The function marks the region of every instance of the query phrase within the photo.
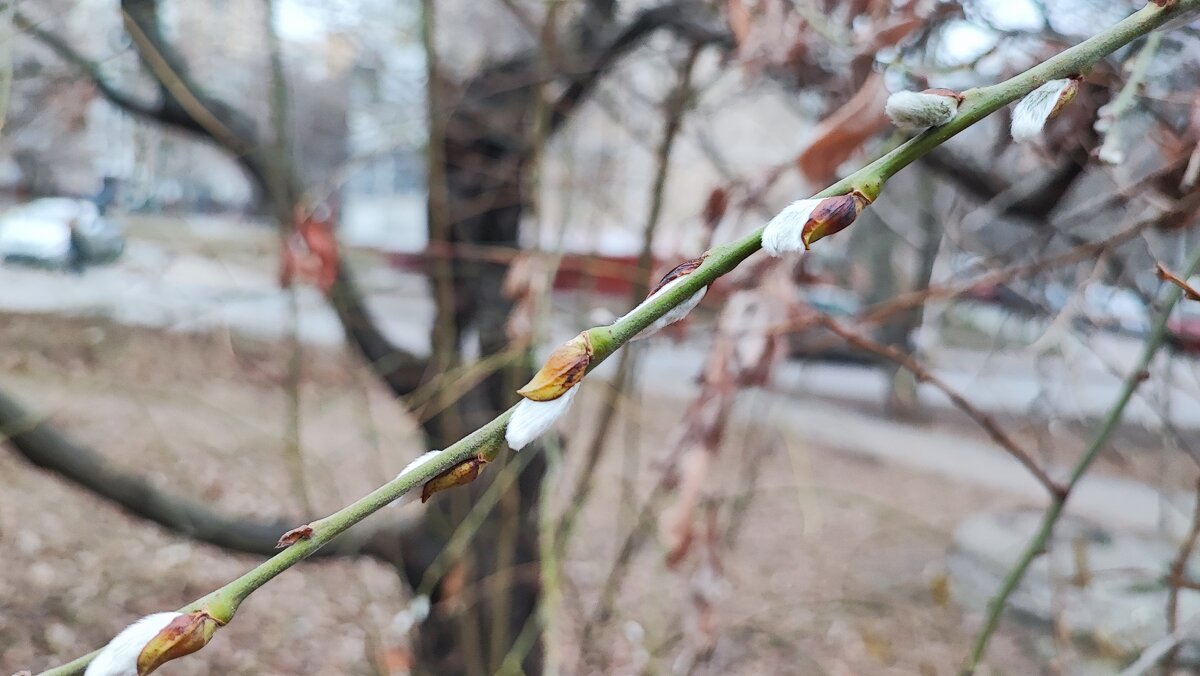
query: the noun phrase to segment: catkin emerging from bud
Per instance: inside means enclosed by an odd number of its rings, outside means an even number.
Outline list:
[[[850,226],[871,201],[857,191],[849,194],[826,198],[813,198],[796,201],[786,207],[769,222],[762,235],[763,248],[772,255],[778,257],[790,252],[798,252],[808,250],[813,242],[838,232]]]
[[[1013,112],[1011,127],[1012,138],[1017,142],[1029,142],[1041,138],[1046,123],[1060,112],[1075,96],[1079,87],[1079,78],[1070,78],[1050,81],[1031,92],[1018,103]]]
[[[684,282],[687,276],[700,267],[707,256],[707,253],[699,257],[686,261],[677,266],[664,275],[644,300],[628,313],[617,320],[623,320]],[[658,319],[634,336],[631,340],[638,340],[650,337],[662,329],[685,318],[700,302],[709,288],[705,286],[668,311]]]
[[[517,452],[552,428],[555,423],[568,409],[579,388],[575,387],[567,391],[556,399],[545,401],[525,399],[519,402],[508,422],[505,435],[507,444]]]

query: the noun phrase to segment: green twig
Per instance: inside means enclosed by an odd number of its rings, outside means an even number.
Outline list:
[[[947,125],[929,130],[818,194],[822,197],[843,194],[856,190],[874,198],[891,176],[968,127],[1049,80],[1082,74],[1105,56],[1172,19],[1200,8],[1200,0],[1179,0],[1164,8],[1150,3],[1137,12],[1098,35],[1005,82],[966,91],[957,117]],[[232,620],[240,603],[273,578],[320,549],[338,535],[400,497],[460,463],[478,455],[494,452],[503,442],[505,427],[512,413],[510,409],[446,449],[419,468],[389,482],[332,515],[312,523],[312,534],[231,582],[183,608],[184,613],[203,608],[223,624]],[[588,329],[594,354],[589,368],[594,368],[642,330],[700,289],[732,270],[761,247],[761,227],[741,239],[712,249],[704,263],[674,288],[610,326]],[[44,673],[56,676],[81,673],[92,656],[87,656]],[[1160,343],[1163,325],[1160,321],[1156,334]],[[1056,520],[1061,504],[1050,512]],[[982,654],[986,639],[977,651]],[[1170,298],[1179,298],[1177,289]],[[1122,398],[1127,401],[1133,389]]]
[[[1146,380],[1151,362],[1165,341],[1167,324],[1171,311],[1184,294],[1180,288],[1171,285],[1164,299],[1136,366],[1126,378],[1117,400],[1113,404],[1092,441],[1074,468],[1062,492],[1054,495],[1035,534],[1026,546],[1013,569],[1007,574],[997,595],[990,601],[985,623],[960,671],[965,676],[973,674],[985,654],[991,637],[997,628],[1003,611],[1031,564],[1045,551],[1054,528],[1073,490],[1090,468],[1121,420],[1124,411],[1140,384]],[[1191,276],[1200,270],[1200,248],[1196,249],[1184,275]]]
[[[1161,42],[1162,33],[1152,33],[1147,39],[1145,44],[1135,57],[1130,74],[1125,84],[1104,115],[1109,125],[1106,131],[1104,140],[1096,155],[1103,161],[1115,164],[1124,160],[1126,141],[1121,120],[1132,109],[1135,99],[1153,61]]]

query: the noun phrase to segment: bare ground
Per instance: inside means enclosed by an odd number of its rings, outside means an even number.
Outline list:
[[[715,608],[719,639],[704,674],[953,674],[977,629],[978,618],[959,609],[944,593],[940,567],[955,523],[973,511],[1010,504],[1010,497],[799,443],[789,450],[753,426],[732,433],[712,478],[714,495],[731,496],[746,490],[736,469],[758,443],[770,445],[736,539],[719,560],[728,586]],[[286,349],[219,334],[184,335],[118,327],[99,320],[0,315],[0,373],[7,388],[70,434],[100,450],[111,461],[228,513],[257,517],[296,517],[304,512],[284,448]],[[0,459],[0,672],[46,668],[94,649],[136,616],[184,604],[243,572],[257,560],[190,542],[130,516],[3,451]],[[257,592],[203,652],[167,666],[162,674],[388,674],[407,639],[392,621],[407,599],[394,573],[375,562],[341,560],[299,566]],[[308,486],[315,512],[326,514],[394,475],[423,445],[402,411],[349,356],[337,351],[305,348],[302,437]],[[563,673],[587,673],[576,662],[578,630],[593,607],[618,543],[633,523],[632,503],[620,488],[626,482],[640,501],[659,473],[658,460],[681,403],[628,401],[595,477],[596,487],[565,562],[564,601],[552,611],[551,653],[561,659]],[[634,673],[646,662],[651,672],[668,672],[686,642],[688,561],[672,572],[653,536],[632,567],[620,594],[617,617],[599,635],[613,657],[609,673]],[[1030,635],[1009,623],[995,641],[989,663],[997,674],[1034,674],[1046,668],[1030,651]],[[571,485],[597,397],[586,393],[571,417],[577,422],[561,485]],[[766,394],[748,394],[777,407]]]

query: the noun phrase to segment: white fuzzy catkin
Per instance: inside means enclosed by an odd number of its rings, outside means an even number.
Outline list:
[[[1078,83],[1070,79],[1062,79],[1049,81],[1028,94],[1017,104],[1013,112],[1011,126],[1011,135],[1015,142],[1027,142],[1039,139],[1047,122],[1058,107],[1063,96],[1069,96],[1073,94],[1072,90]]]
[[[415,470],[434,458],[442,451],[438,450],[432,450],[423,454],[409,463],[400,471],[396,477],[398,479]]]
[[[889,96],[885,105],[885,112],[897,128],[907,131],[915,131],[948,123],[956,116],[959,103],[954,97],[924,92],[900,91]]]
[[[803,252],[805,248],[802,237],[804,228],[810,219],[813,212],[825,198],[811,198],[793,202],[772,218],[764,230],[762,237],[763,248],[772,256],[778,257],[791,252]]]
[[[631,340],[640,340],[651,336],[667,326],[683,319],[698,305],[705,295],[709,287],[705,286],[666,313],[632,338]],[[660,289],[649,296],[628,313],[616,320],[621,321],[677,286],[687,279],[687,274],[669,282]]]
[[[509,420],[505,434],[506,441],[514,451],[518,451],[550,429],[567,410],[579,387],[578,383],[556,399],[545,401],[536,401],[524,398],[520,401]]]
[[[118,633],[100,652],[87,667],[84,676],[138,676],[137,661],[145,646],[181,614],[176,612],[162,612],[149,615],[141,618]]]
[[[423,454],[409,463],[397,474],[396,479],[400,478],[422,466],[440,454],[441,450],[432,450]],[[396,504],[401,505],[409,504],[417,500],[420,495],[420,491],[414,488],[406,493],[398,500]]]

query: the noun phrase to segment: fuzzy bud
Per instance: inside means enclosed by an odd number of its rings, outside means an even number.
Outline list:
[[[1047,122],[1058,114],[1075,96],[1079,88],[1079,77],[1049,81],[1028,94],[1018,103],[1013,112],[1011,127],[1012,138],[1017,142],[1030,142],[1040,138]]]
[[[87,667],[84,676],[146,676],[170,660],[198,651],[210,641],[219,624],[217,620],[203,610],[187,614],[172,612],[157,613],[143,617],[120,632],[107,644]]]
[[[961,95],[949,89],[929,89],[921,92],[905,91],[897,92],[889,96],[885,106],[885,113],[898,128],[907,131],[916,131],[931,127],[940,126],[950,122],[955,117],[962,99]]]
[[[509,420],[505,434],[506,442],[514,451],[518,451],[553,427],[555,423],[568,409],[579,388],[571,388],[558,398],[547,401],[540,401],[525,399],[519,402]]]
[[[813,198],[796,201],[786,207],[769,222],[762,235],[763,248],[772,255],[777,257],[787,253],[808,250],[813,242],[838,232],[852,224],[857,217],[872,201],[856,191],[845,195],[825,198]]]
[[[664,275],[641,303],[616,321],[621,321],[681,284],[687,276],[700,267],[707,256],[707,252],[703,255],[680,264]],[[678,305],[674,307],[637,334],[630,340],[640,340],[653,335],[662,329],[685,318],[700,302],[709,288],[705,286],[694,293]]]

